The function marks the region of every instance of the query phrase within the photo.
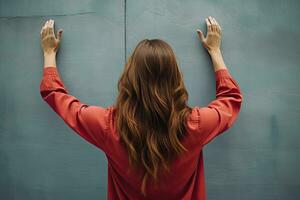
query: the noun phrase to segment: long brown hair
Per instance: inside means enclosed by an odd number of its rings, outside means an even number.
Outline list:
[[[153,178],[156,184],[159,167],[163,166],[166,171],[169,171],[169,166],[174,158],[178,155],[187,150],[179,141],[185,136],[186,128],[186,119],[191,110],[190,106],[187,106],[188,94],[185,88],[182,75],[177,63],[175,55],[171,47],[165,42],[159,39],[144,40],[138,43],[132,54],[125,65],[124,70],[118,82],[118,95],[116,105],[116,128],[120,136],[120,140],[127,150],[129,155],[129,162],[131,167],[142,167],[145,171],[142,182],[141,191],[144,196],[146,195],[145,188],[146,181],[149,175]]]

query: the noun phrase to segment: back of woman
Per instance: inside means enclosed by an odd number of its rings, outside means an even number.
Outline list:
[[[221,29],[214,18],[210,17],[206,19],[208,32],[205,38],[202,31],[198,30],[200,40],[211,56],[216,80],[216,99],[204,107],[191,107],[187,105],[188,95],[181,72],[177,63],[175,55],[172,49],[165,41],[158,39],[150,40],[146,39],[139,42],[127,62],[118,82],[118,95],[115,104],[106,108],[84,104],[69,94],[58,74],[56,65],[45,63],[44,74],[41,84],[41,94],[43,98],[69,126],[85,139],[99,148],[105,153],[108,160],[108,199],[182,199],[186,200],[195,199],[205,199],[205,187],[202,148],[215,137],[230,128],[235,121],[240,110],[242,101],[242,94],[237,83],[232,77],[224,63],[220,49],[221,41]],[[47,41],[45,41],[43,47],[47,46]]]

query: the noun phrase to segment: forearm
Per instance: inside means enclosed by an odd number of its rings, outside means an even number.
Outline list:
[[[44,53],[44,67],[56,67],[56,53]]]
[[[226,65],[225,65],[221,51],[222,50],[217,50],[215,51],[209,52],[213,65],[215,71],[219,70],[220,69],[227,69]]]
[[[210,52],[210,54],[212,61],[214,69],[214,71],[216,71],[220,69],[227,69],[227,68],[224,62],[222,54],[220,50],[218,50],[216,51]]]

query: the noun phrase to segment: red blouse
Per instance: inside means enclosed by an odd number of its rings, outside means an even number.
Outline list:
[[[230,128],[236,120],[241,107],[242,99],[240,88],[227,69],[220,69],[215,72],[216,84],[216,99],[211,102],[205,107],[193,107],[192,112],[189,116],[187,121],[188,127],[187,135],[182,141],[183,145],[190,151],[176,160],[170,167],[171,173],[168,175],[159,174],[160,179],[159,183],[159,187],[153,187],[149,178],[146,185],[147,199],[160,200],[206,200],[206,195],[205,190],[204,167],[202,150],[203,146],[212,140],[216,136]],[[121,145],[119,137],[115,129],[114,124],[115,109],[112,105],[106,108],[85,104],[75,97],[69,94],[60,77],[56,67],[45,67],[43,73],[43,78],[40,85],[40,93],[42,97],[65,122],[71,128],[83,138],[100,149],[105,153],[108,160],[108,191],[107,196],[109,200],[123,200],[127,199],[134,200],[138,200],[143,199],[139,189],[140,189],[143,171],[128,171],[129,166],[127,150]]]

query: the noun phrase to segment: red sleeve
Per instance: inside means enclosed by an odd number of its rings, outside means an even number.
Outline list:
[[[197,115],[199,130],[200,132],[199,137],[202,146],[203,146],[210,142],[214,138],[231,127],[236,120],[238,115],[241,108],[242,101],[243,97],[239,86],[237,82],[233,78],[227,69],[220,69],[215,71],[216,85],[216,99],[211,102],[205,107],[195,107],[193,112]]]
[[[40,93],[42,97],[45,101],[65,122],[65,123],[83,138],[92,144],[103,150],[104,150],[105,146],[106,137],[108,132],[108,120],[110,112],[110,108],[104,108],[96,106],[91,106],[80,102],[80,100],[75,97],[70,95],[59,76],[58,71],[56,67],[45,67],[43,73],[43,78],[40,84]]]

